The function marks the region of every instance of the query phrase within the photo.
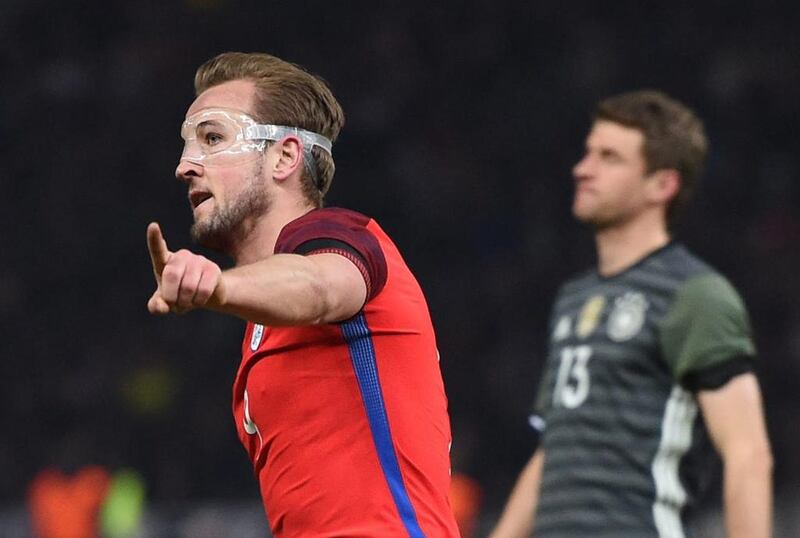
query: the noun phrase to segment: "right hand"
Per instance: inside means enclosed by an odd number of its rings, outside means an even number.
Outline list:
[[[196,308],[218,304],[222,291],[221,268],[209,259],[185,249],[173,253],[169,250],[158,223],[152,222],[147,227],[147,242],[157,287],[147,304],[149,312],[153,314],[183,313]]]

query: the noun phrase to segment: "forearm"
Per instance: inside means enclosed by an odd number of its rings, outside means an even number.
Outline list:
[[[744,455],[740,455],[725,462],[724,475],[724,491],[725,521],[728,538],[768,538],[771,534],[772,506],[772,461],[768,447]]]
[[[772,456],[764,418],[760,390],[754,373],[746,373],[735,377],[720,388],[698,392],[698,398],[709,433],[722,459],[724,467],[723,488],[725,511],[725,521],[728,538],[766,538],[770,536],[772,511]]]
[[[272,256],[256,263],[231,269],[223,272],[217,289],[207,305],[209,309],[239,317],[246,320],[271,326],[281,326],[315,324],[327,322],[334,307],[330,301],[330,283],[326,282],[324,272],[308,258],[297,255],[286,254]]]
[[[540,449],[535,453],[521,473],[515,485],[499,520],[489,538],[525,538],[531,535],[533,528],[537,503],[544,456],[544,452]]]

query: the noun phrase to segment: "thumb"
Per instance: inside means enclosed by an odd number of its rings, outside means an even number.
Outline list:
[[[158,314],[162,315],[170,313],[170,307],[158,293],[157,290],[151,297],[147,303],[148,311],[152,314]]]

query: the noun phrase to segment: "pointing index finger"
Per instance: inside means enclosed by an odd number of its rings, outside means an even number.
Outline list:
[[[147,232],[147,238],[148,248],[154,270],[157,276],[160,276],[166,264],[170,254],[165,239],[164,239],[158,223],[153,222],[148,225]]]

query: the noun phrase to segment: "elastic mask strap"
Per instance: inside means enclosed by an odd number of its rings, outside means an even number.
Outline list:
[[[245,131],[245,138],[253,140],[267,140],[276,141],[288,135],[293,135],[298,137],[303,143],[303,157],[304,165],[311,175],[315,185],[322,191],[317,171],[317,166],[312,151],[314,146],[319,147],[332,156],[332,144],[329,139],[317,133],[294,127],[266,124],[257,124],[248,126]]]

